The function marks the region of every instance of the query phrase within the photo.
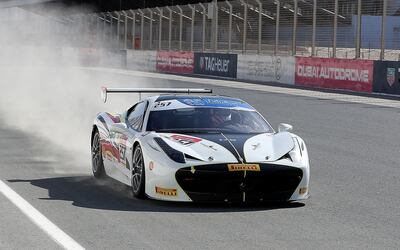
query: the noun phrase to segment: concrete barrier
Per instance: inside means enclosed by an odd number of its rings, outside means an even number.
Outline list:
[[[134,70],[150,72],[152,72],[156,71],[156,59],[157,51],[151,51],[131,50],[127,50],[127,60],[126,65],[127,69]]]
[[[165,73],[213,76],[269,83],[276,83],[323,88],[349,90],[359,92],[395,94],[400,96],[400,62],[328,58],[306,57],[231,54],[164,51],[151,51],[130,50],[126,52],[126,65],[127,69],[151,72],[155,71]],[[123,53],[119,52],[102,51],[102,59],[107,57],[108,53],[112,53],[115,62],[106,62],[110,66],[120,64],[123,59]],[[94,59],[92,51],[85,51],[84,55]]]
[[[102,49],[101,52],[101,56],[100,65],[105,67],[126,68],[127,56],[127,52],[126,50],[112,49]]]

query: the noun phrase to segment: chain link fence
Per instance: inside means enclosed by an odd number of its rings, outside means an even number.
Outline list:
[[[57,17],[57,30],[53,31],[58,35],[61,44],[63,39],[75,40],[76,46],[85,47],[106,47],[114,49],[189,51],[226,52],[250,54],[285,55],[350,58],[400,60],[400,0],[394,0],[233,0],[155,8],[140,9]],[[40,30],[40,26],[31,30]]]

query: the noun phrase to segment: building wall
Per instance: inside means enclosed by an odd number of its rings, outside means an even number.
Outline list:
[[[380,39],[381,33],[381,27],[382,17],[378,16],[362,16],[362,48],[380,48],[381,38]],[[386,30],[385,34],[386,46],[387,49],[400,49],[400,16],[388,16],[387,19]],[[355,34],[356,28],[356,24],[357,16],[352,16],[352,28]]]

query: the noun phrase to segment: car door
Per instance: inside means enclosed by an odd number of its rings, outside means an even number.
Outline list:
[[[147,100],[136,104],[135,106],[128,110],[127,115],[125,121],[121,121],[121,123],[114,124],[112,131],[113,131],[112,144],[115,146],[119,153],[119,157],[115,163],[115,167],[126,176],[130,176],[130,169],[131,167],[128,160],[131,156],[131,153],[127,151],[132,148],[132,139],[130,142],[129,138],[136,138],[137,134],[141,132],[143,124],[144,117],[148,104]]]

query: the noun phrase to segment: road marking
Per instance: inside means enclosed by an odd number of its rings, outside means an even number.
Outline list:
[[[158,73],[119,69],[97,68],[81,67],[81,69],[127,75],[153,78],[188,82],[227,87],[232,88],[237,88],[241,89],[262,91],[275,93],[310,97],[328,100],[334,100],[346,102],[365,104],[394,108],[400,108],[400,101],[373,97],[359,96],[347,94],[335,93],[322,92],[317,89],[315,90],[308,90],[295,88],[281,87],[250,83],[238,81],[202,78]]]
[[[0,192],[7,198],[16,206],[32,221],[46,233],[58,244],[62,247],[66,249],[72,249],[76,250],[80,249],[84,249],[84,248],[64,232],[42,214],[30,204],[8,186],[4,182],[0,180]]]

